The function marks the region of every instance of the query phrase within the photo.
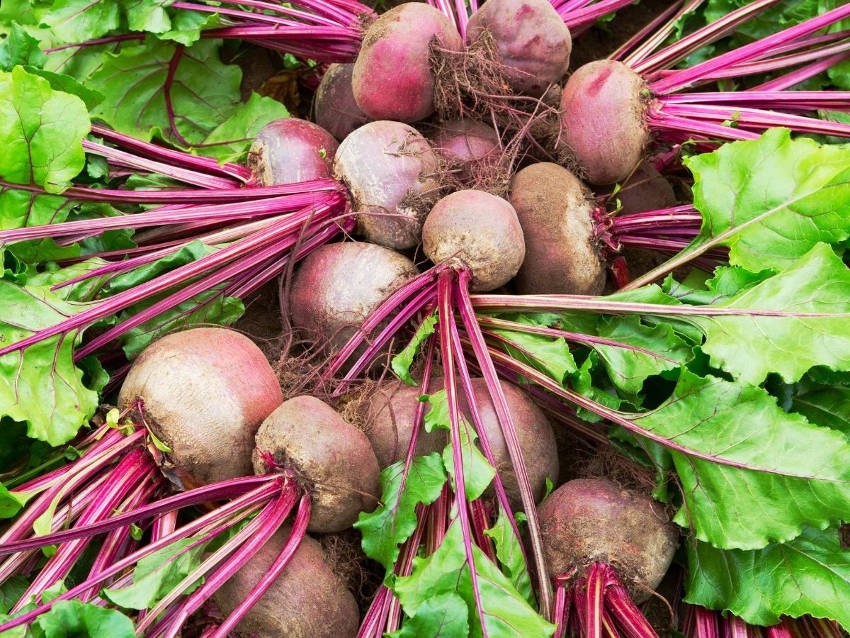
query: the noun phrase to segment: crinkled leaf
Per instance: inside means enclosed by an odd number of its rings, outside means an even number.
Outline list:
[[[850,553],[841,547],[837,529],[818,530],[806,527],[800,536],[784,544],[775,544],[753,551],[721,550],[701,542],[687,543],[690,566],[686,601],[713,609],[728,610],[751,624],[764,626],[776,624],[782,616],[798,617],[804,615],[837,620],[846,630],[850,630]]]
[[[43,12],[41,16],[41,21],[50,27],[51,37],[60,43],[74,43],[100,37],[120,27],[120,2],[116,0],[98,0],[94,3],[90,0],[56,0],[49,11]]]
[[[676,281],[670,274],[664,281],[664,291],[671,296],[684,303],[691,305],[707,305],[725,302],[731,297],[757,284],[773,275],[773,271],[765,270],[756,274],[737,266],[722,266],[715,269],[712,277],[706,280],[699,286],[692,286],[687,279],[683,282]],[[703,271],[691,271],[699,273]]]
[[[535,606],[536,602],[525,558],[521,547],[505,512],[500,509],[497,519],[493,526],[485,531],[485,535],[492,539],[496,550],[496,555],[502,567],[512,584],[530,605]],[[552,482],[547,478],[547,486],[551,492]]]
[[[777,373],[787,382],[797,381],[808,369],[819,365],[837,369],[850,369],[850,321],[847,317],[741,316],[694,317],[693,322],[701,327],[707,337],[701,349],[710,355],[712,364],[729,372],[737,378],[755,384],[761,383],[771,371]],[[790,313],[850,313],[850,271],[827,244],[819,244],[780,273],[716,306],[722,307],[786,311]]]
[[[788,541],[799,535],[805,525],[824,527],[844,519],[850,505],[850,468],[846,461],[850,452],[850,444],[840,432],[813,425],[800,415],[783,411],[772,396],[760,388],[710,377],[702,378],[683,370],[672,398],[656,410],[630,418],[634,424],[664,439],[661,443],[670,449],[686,502],[676,516],[677,523],[691,528],[698,539],[723,548],[758,549],[772,542]]]
[[[18,493],[10,491],[0,482],[0,519],[6,518],[10,518],[16,515],[28,501],[31,496],[26,493]]]
[[[401,629],[386,635],[390,638],[467,638],[469,634],[469,623],[466,602],[456,593],[445,593],[431,598],[424,603],[413,618],[405,619]]]
[[[248,100],[236,108],[227,120],[223,122],[212,131],[204,141],[204,154],[218,159],[223,162],[239,162],[244,160],[256,134],[267,124],[273,120],[289,117],[289,112],[283,104],[272,98],[252,93]]]
[[[387,571],[391,571],[399,553],[399,546],[410,537],[417,525],[415,509],[418,504],[431,504],[439,497],[447,478],[440,456],[434,453],[427,456],[415,457],[412,461],[407,478],[404,482],[404,489],[401,489],[404,470],[404,462],[395,463],[382,471],[380,477],[382,495],[380,506],[370,513],[362,512],[354,526],[362,533],[362,547],[367,556],[381,563]]]
[[[495,470],[489,463],[484,455],[475,444],[478,438],[473,429],[465,419],[461,419],[459,430],[464,486],[467,500],[471,501],[480,497],[491,483],[495,475]],[[442,455],[444,465],[454,481],[455,475],[453,457],[453,446],[450,442],[444,449]]]
[[[134,31],[145,31],[158,34],[170,31],[172,26],[166,7],[171,4],[174,0],[122,0],[122,6],[127,18],[129,28]]]
[[[155,40],[150,40],[141,45],[123,48],[118,54],[106,54],[102,65],[90,78],[87,86],[105,95],[105,100],[91,113],[116,129],[144,140],[150,140],[155,131],[162,131],[169,140],[181,141],[174,134],[166,107],[165,92],[169,67],[177,45]],[[174,125],[184,139],[191,143],[200,143],[240,105],[240,91],[241,71],[237,65],[223,65],[218,56],[219,40],[202,40],[184,51],[177,68],[170,91],[174,112]]]
[[[403,381],[409,385],[417,385],[410,373],[410,369],[422,343],[424,343],[427,338],[434,333],[438,315],[434,312],[423,320],[409,343],[403,350],[393,357],[391,364],[393,372]]]
[[[85,160],[81,140],[91,129],[86,106],[79,97],[53,90],[48,81],[16,67],[10,72],[0,72],[0,147],[4,148],[0,156],[0,178],[20,184],[37,184],[52,193],[61,192],[72,178],[82,170]]]
[[[83,372],[73,362],[73,344],[79,334],[52,337],[30,346],[22,352],[12,352],[0,357],[0,415],[27,422],[29,436],[56,445],[68,442],[92,415],[98,404],[98,395],[83,384]],[[64,300],[44,287],[27,287],[0,280],[0,344],[14,343],[40,330],[48,327],[85,308]]]
[[[725,144],[716,151],[688,158],[685,162],[694,175],[694,204],[704,217],[701,232],[690,246],[699,246],[708,242],[730,247],[730,263],[755,272],[768,268],[782,269],[809,251],[818,242],[840,242],[850,237],[850,154],[846,145],[819,144],[807,138],[791,138],[788,129],[770,129],[758,139]]]
[[[442,543],[433,554],[425,558],[416,557],[410,576],[397,578],[394,589],[407,616],[416,618],[430,600],[437,596],[456,593],[465,601],[470,621],[470,636],[477,638],[483,635],[476,609],[469,567],[466,562],[466,555],[459,521],[455,520],[450,527]],[[506,637],[515,638],[520,627],[523,635],[544,637],[553,635],[554,626],[546,622],[526,601],[510,582],[477,546],[473,545],[473,555],[488,636],[493,638]]]
[[[132,620],[117,610],[108,609],[89,603],[84,603],[77,600],[63,600],[55,603],[50,610],[34,621],[29,627],[34,638],[102,638],[106,636],[110,638],[135,638],[135,632]]]
[[[155,261],[112,278],[105,290],[109,294],[113,294],[133,288],[162,274],[189,263],[215,252],[215,249],[205,244],[199,240],[195,240],[181,247],[174,252]]]
[[[511,344],[502,344],[507,352],[517,359],[534,367],[562,383],[568,375],[577,371],[577,366],[569,347],[564,338],[497,329],[492,329],[493,332],[509,340]],[[511,318],[522,323],[523,318]]]
[[[16,22],[12,22],[11,26],[5,39],[0,42],[0,71],[11,71],[13,67],[20,65],[30,65],[39,66],[43,64],[46,59],[45,54],[41,51],[38,40],[30,35]]]
[[[30,73],[46,79],[54,90],[74,95],[82,99],[88,109],[91,110],[104,100],[104,96],[100,93],[90,89],[79,82],[74,78],[68,75],[30,66],[24,66],[25,70]]]
[[[175,557],[182,550],[197,542],[196,538],[187,538],[170,544],[139,561],[133,573],[133,583],[120,589],[105,589],[102,593],[108,600],[124,608],[140,610],[152,607],[196,568],[200,565],[201,556],[207,546],[203,542]],[[187,594],[201,585],[200,581],[185,590]]]

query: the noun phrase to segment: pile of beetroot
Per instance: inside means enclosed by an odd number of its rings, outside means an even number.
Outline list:
[[[82,171],[61,194],[71,203],[109,203],[119,214],[0,230],[4,250],[47,238],[63,246],[117,231],[134,231],[135,247],[60,260],[50,293],[85,290],[77,310],[47,318],[25,336],[0,344],[0,361],[69,338],[75,363],[93,355],[113,376],[91,425],[45,464],[4,482],[0,510],[10,521],[0,529],[0,635],[47,635],[73,615],[77,635],[329,638],[399,636],[547,636],[602,637],[842,636],[837,622],[801,613],[767,629],[681,601],[690,547],[707,539],[687,534],[663,473],[656,438],[643,438],[626,400],[613,406],[589,387],[615,382],[555,373],[566,357],[553,340],[611,348],[650,358],[659,366],[652,382],[669,395],[685,357],[620,333],[596,334],[572,315],[649,316],[653,334],[680,331],[693,317],[787,317],[786,308],[722,308],[728,294],[694,302],[658,285],[607,301],[605,295],[657,281],[653,267],[689,247],[706,230],[682,161],[733,140],[755,140],[773,126],[811,135],[850,137],[850,123],[819,118],[823,112],[850,111],[848,92],[791,90],[846,57],[850,5],[843,5],[721,54],[690,57],[776,5],[778,0],[755,0],[678,39],[669,37],[700,2],[676,1],[605,59],[570,68],[573,39],[629,3],[613,0],[497,0],[400,4],[380,14],[352,0],[173,4],[176,9],[221,17],[201,37],[237,39],[316,61],[321,72],[308,117],[272,120],[255,137],[243,165],[216,161],[94,124],[82,147],[89,157],[103,158],[118,187],[93,186]],[[249,338],[252,308],[236,329],[199,325],[203,308],[228,299],[258,300],[275,328],[259,346]],[[705,250],[683,265],[704,282],[716,266],[728,264],[729,244]],[[719,90],[720,80],[771,73],[772,79],[740,91]],[[151,342],[139,354],[122,340],[142,327]],[[4,179],[2,188],[48,196],[44,187]],[[177,258],[199,242],[208,250],[184,263]],[[134,189],[126,175],[163,178]],[[130,31],[106,38],[118,43],[143,37]],[[705,370],[720,367],[700,351]],[[835,316],[812,311],[811,321]]]

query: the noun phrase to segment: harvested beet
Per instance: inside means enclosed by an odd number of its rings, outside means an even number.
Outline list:
[[[247,164],[252,170],[261,184],[267,186],[302,182],[331,176],[333,160],[338,144],[332,135],[320,126],[309,121],[296,118],[282,118],[271,122],[261,129],[254,141],[249,152]]]
[[[522,294],[600,294],[605,284],[606,267],[594,238],[595,227],[592,216],[594,208],[590,192],[570,171],[553,163],[535,163],[519,171],[512,180],[510,200],[515,209],[525,237],[526,256],[515,280],[517,291]]]
[[[165,473],[179,484],[210,483],[251,474],[251,453],[254,447],[254,436],[261,423],[282,401],[282,393],[275,374],[259,348],[248,338],[234,331],[221,328],[197,328],[167,335],[151,344],[133,363],[121,388],[118,401],[120,407],[126,408],[141,399],[144,419],[155,435],[170,448]]]
[[[435,263],[447,262],[469,268],[472,274],[471,291],[489,291],[507,283],[519,270],[525,255],[525,247],[522,230],[515,211],[509,202],[483,191],[473,190],[461,190],[447,196],[437,202],[426,219],[422,234],[424,253]]]
[[[338,140],[342,140],[351,132],[369,121],[368,117],[362,111],[354,99],[352,88],[353,63],[332,63],[324,74],[315,93],[315,99],[314,106],[316,123],[328,131]]]
[[[500,146],[498,135],[494,129],[480,122],[467,119],[441,122],[432,138],[435,150],[450,161],[463,164],[482,160],[488,156],[499,152]]]
[[[259,475],[280,467],[293,471],[302,487],[311,495],[311,512],[308,531],[320,533],[338,532],[351,526],[361,511],[371,511],[377,505],[379,490],[378,482],[379,466],[368,439],[362,432],[347,422],[332,408],[317,398],[305,395],[292,398],[283,403],[263,421],[256,435],[256,448],[253,454],[254,471]],[[274,459],[275,467],[270,467],[267,461],[270,456]]]
[[[623,63],[610,60],[600,60],[583,65],[571,75],[563,90],[561,104],[562,139],[589,181],[595,184],[608,184],[624,180],[640,163],[649,140],[649,132],[644,120],[644,108],[648,93],[648,85],[640,76]]]
[[[517,93],[536,97],[542,95],[548,85],[558,83],[567,72],[572,45],[570,33],[563,20],[547,0],[488,0],[470,17],[467,29],[467,42],[472,45],[489,34],[498,53],[507,80]]]
[[[347,185],[353,199],[353,209],[357,213],[358,231],[370,242],[397,249],[410,248],[419,244],[423,221],[435,199],[439,186],[437,178],[438,159],[427,140],[415,129],[399,122],[377,121],[362,126],[345,138],[338,150],[334,167],[335,176]]]
[[[377,245],[361,242],[342,242],[323,246],[310,253],[301,264],[293,279],[289,299],[289,309],[293,325],[302,331],[330,344],[334,351],[343,346],[372,311],[390,294],[418,273],[414,263],[400,254]]]
[[[434,110],[434,79],[430,58],[433,46],[452,51],[461,51],[463,46],[460,35],[447,17],[439,10],[425,3],[407,2],[385,12],[369,26],[364,35],[360,51],[354,66],[352,84],[354,98],[363,112],[371,118],[411,122],[427,118]]]
[[[573,567],[583,568],[592,563],[599,562],[608,564],[616,570],[636,602],[644,601],[658,585],[671,564],[678,542],[678,534],[675,526],[671,524],[662,506],[642,494],[623,489],[607,479],[574,479],[561,486],[546,498],[538,510],[547,562],[552,576],[564,573]]]
[[[353,638],[357,633],[359,621],[358,607],[354,597],[325,561],[320,543],[308,536],[304,536],[286,568],[238,625],[236,631],[238,635],[255,638]],[[288,526],[279,530],[248,562],[215,592],[213,600],[223,613],[228,614],[245,598],[262,576],[266,573],[285,544],[290,534]]]

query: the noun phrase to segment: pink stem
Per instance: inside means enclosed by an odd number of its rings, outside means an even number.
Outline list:
[[[836,65],[845,60],[850,59],[850,53],[843,53],[830,56],[822,60],[785,74],[756,86],[750,90],[779,91],[788,89],[831,68]]]
[[[595,21],[605,15],[616,11],[630,4],[632,0],[598,0],[597,2],[579,9],[572,10],[566,9],[562,9],[559,13],[569,29],[574,30],[580,27],[594,23]]]
[[[609,59],[621,61],[632,67],[642,60],[665,41],[675,28],[678,21],[682,16],[698,7],[705,0],[690,0],[687,5],[684,0],[678,0],[646,25],[610,55]]]

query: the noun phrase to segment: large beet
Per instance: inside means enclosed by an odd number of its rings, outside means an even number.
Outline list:
[[[236,631],[241,636],[256,638],[353,638],[357,633],[359,618],[357,604],[351,593],[326,562],[320,544],[309,536],[305,536],[284,571],[237,626]],[[213,600],[223,613],[228,614],[247,596],[253,587],[270,568],[289,536],[289,528],[283,527],[238,571],[214,593]]]
[[[574,567],[583,567],[595,562],[605,562],[616,569],[636,602],[643,602],[658,585],[672,562],[678,540],[677,530],[670,522],[663,508],[647,496],[621,488],[609,480],[600,478],[570,480],[550,494],[538,508],[545,555],[552,576],[563,573]]]
[[[314,106],[316,123],[328,131],[338,140],[342,140],[351,132],[369,121],[368,117],[361,110],[354,99],[352,88],[353,63],[332,63],[324,74],[316,91]]]
[[[391,293],[417,274],[416,266],[407,258],[393,251],[373,244],[357,242],[344,242],[325,245],[310,253],[303,261],[293,279],[289,300],[289,308],[293,325],[303,332],[328,343],[336,351],[343,346],[373,310]]]
[[[276,464],[295,473],[301,486],[311,494],[311,513],[308,531],[320,533],[338,532],[351,526],[361,511],[371,511],[377,505],[379,490],[378,480],[379,466],[368,439],[362,432],[347,422],[332,408],[317,398],[309,396],[298,396],[286,401],[267,417],[258,430],[253,458],[254,470],[258,475],[272,470],[266,463],[266,454],[271,454]]]
[[[348,135],[338,149],[334,167],[335,176],[346,184],[353,199],[353,208],[357,216],[358,231],[370,242],[396,249],[410,248],[419,244],[423,222],[439,189],[437,177],[438,159],[427,140],[415,129],[399,122],[378,121],[366,124]]]
[[[593,204],[588,190],[569,170],[552,163],[535,163],[519,171],[512,180],[510,200],[515,209],[525,237],[526,256],[514,281],[520,294],[600,294],[604,288],[606,269],[594,237]]]
[[[254,445],[254,436],[261,423],[282,401],[282,393],[276,376],[259,348],[248,338],[234,331],[221,328],[197,328],[167,335],[147,347],[133,364],[120,390],[118,401],[120,407],[125,408],[138,400],[142,400],[144,419],[154,432],[171,450],[167,457],[170,463],[165,469],[178,483],[209,483],[251,474],[251,455]]]
[[[318,125],[308,121],[296,118],[284,118],[273,121],[262,128],[255,138],[248,155],[248,164],[262,185],[269,186],[302,182],[331,176],[333,160],[338,146],[337,142],[330,133]]]

